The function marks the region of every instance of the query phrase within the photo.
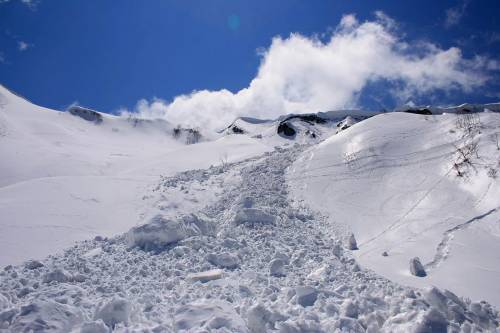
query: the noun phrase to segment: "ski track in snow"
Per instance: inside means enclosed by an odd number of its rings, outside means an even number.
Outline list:
[[[60,255],[51,256],[42,262],[43,266],[9,266],[0,272],[0,331],[12,332],[37,331],[107,332],[110,328],[123,332],[278,332],[282,333],[317,332],[445,332],[447,327],[457,332],[469,329],[495,330],[498,326],[498,313],[488,304],[465,301],[450,293],[433,288],[424,292],[396,284],[358,266],[350,252],[342,250],[341,241],[344,234],[331,220],[312,211],[301,202],[296,202],[289,198],[284,172],[302,150],[297,146],[289,150],[280,149],[257,158],[204,170],[193,170],[162,179],[152,193],[158,198],[155,207],[160,213],[174,216],[168,199],[180,195],[192,195],[191,210],[176,214],[194,214],[209,226],[205,231],[151,252],[130,246],[129,234],[125,234],[109,239],[96,239],[78,243]],[[213,276],[222,278],[204,283],[192,281],[189,274],[210,271]],[[214,192],[205,207],[195,197],[202,192]]]
[[[447,230],[443,234],[443,239],[438,245],[436,249],[436,253],[433,260],[424,265],[426,269],[434,269],[438,267],[449,257],[451,251],[451,247],[450,242],[453,238],[455,233],[464,229],[470,226],[471,224],[476,223],[482,219],[499,210],[500,206],[492,209],[487,212],[472,218]]]

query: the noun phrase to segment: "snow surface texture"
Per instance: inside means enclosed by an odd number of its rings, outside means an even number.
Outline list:
[[[500,170],[500,150],[497,141],[500,136],[500,113],[482,112],[474,113],[431,115],[427,116],[404,113],[391,113],[379,115],[363,121],[309,149],[291,168],[287,178],[293,189],[293,196],[298,200],[303,200],[355,235],[359,250],[353,253],[360,264],[392,280],[411,286],[422,287],[436,285],[475,300],[486,300],[500,307],[500,180],[497,174]],[[414,275],[425,275],[412,258],[419,258],[427,277],[418,277]]]
[[[155,192],[157,213],[169,212],[166,195],[178,188],[187,191],[194,187],[218,192],[217,198],[197,211],[186,211],[176,217],[153,217],[152,223],[159,237],[152,237],[139,227],[111,239],[99,238],[78,243],[60,255],[51,256],[37,263],[29,262],[24,266],[6,267],[0,274],[0,325],[4,331],[43,331],[106,332],[112,329],[117,332],[149,331],[156,332],[267,332],[295,333],[300,332],[466,332],[493,331],[498,329],[499,313],[486,302],[478,303],[463,299],[448,291],[432,288],[422,291],[398,285],[358,266],[350,251],[343,251],[343,235],[330,219],[313,212],[303,203],[291,200],[285,178],[285,171],[303,149],[297,146],[291,149],[278,149],[261,157],[206,170],[192,171],[164,178]],[[257,214],[244,214],[249,220],[242,219],[240,212],[250,208]],[[130,237],[139,231],[141,242],[131,242]],[[198,232],[178,234],[178,226]],[[273,267],[277,259],[282,262],[281,267]]]

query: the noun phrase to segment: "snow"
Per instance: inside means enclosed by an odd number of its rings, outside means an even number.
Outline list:
[[[0,198],[0,265],[17,264],[30,259],[41,259],[73,245],[75,241],[80,241],[97,236],[109,237],[121,233],[142,222],[141,216],[149,212],[148,196],[161,177],[170,176],[180,171],[203,168],[221,164],[221,157],[225,156],[228,163],[258,155],[273,148],[246,136],[230,136],[194,145],[186,145],[172,137],[171,132],[174,127],[163,121],[142,121],[103,114],[103,122],[96,124],[64,112],[59,112],[34,105],[0,86],[0,95],[3,102],[0,111]]]
[[[213,301],[204,300],[200,301],[197,301],[185,306],[180,307],[174,314],[175,328],[177,332],[202,332],[219,330],[223,332],[239,332],[244,333],[248,332],[244,321],[235,311],[230,303],[222,301]]]
[[[368,328],[385,332],[417,332],[424,327],[443,327],[443,317],[446,327],[457,331],[469,326],[488,331],[496,327],[499,313],[487,303],[475,303],[438,289],[438,294],[399,285],[379,276],[374,272],[360,268],[348,250],[339,250],[345,238],[330,219],[309,209],[305,203],[293,200],[285,181],[285,173],[305,147],[295,147],[291,149],[281,149],[242,161],[228,164],[222,173],[211,167],[203,172],[187,171],[162,179],[155,191],[152,209],[166,213],[172,209],[166,204],[171,198],[165,194],[197,188],[218,193],[215,199],[210,195],[206,205],[188,206],[198,210],[189,212],[214,223],[215,232],[188,235],[161,250],[153,252],[129,246],[127,232],[108,239],[88,239],[68,248],[62,253],[42,260],[43,266],[33,270],[15,265],[0,272],[0,292],[9,300],[8,309],[0,312],[0,318],[6,318],[2,324],[7,329],[24,329],[36,322],[36,315],[26,320],[20,315],[22,307],[45,301],[60,303],[68,314],[56,310],[52,316],[43,317],[48,326],[76,331],[104,324],[115,331],[258,332],[331,332],[337,330],[364,331]],[[252,197],[252,208],[269,211],[275,218],[274,224],[234,224],[234,211],[242,208],[242,198]],[[58,269],[63,270],[73,277],[64,282],[41,283],[44,275]],[[288,262],[286,276],[272,276],[268,265],[274,258]],[[238,260],[238,268],[219,268],[214,260],[208,260],[211,254],[217,259],[229,254]],[[29,294],[17,295],[23,287],[33,288]],[[86,279],[74,279],[77,274],[84,275]],[[433,312],[438,307],[439,315]],[[184,221],[181,214],[178,221]]]
[[[360,122],[305,151],[289,170],[287,179],[292,186],[294,198],[308,203],[314,209],[329,217],[338,231],[348,237],[351,232],[355,235],[359,250],[352,252],[360,264],[394,281],[416,287],[436,285],[475,300],[485,300],[500,306],[500,256],[500,215],[498,210],[500,194],[500,179],[487,174],[499,168],[500,154],[495,142],[500,126],[500,114],[491,112],[473,114],[476,121],[469,122],[470,128],[464,128],[463,124],[469,121],[463,115],[449,114],[426,116],[404,113],[392,113],[382,114]],[[418,256],[427,273],[425,278],[413,276],[410,272],[409,260]],[[464,162],[459,149],[469,149],[477,143],[477,153],[470,152],[470,163]],[[455,163],[463,175],[459,176]]]
[[[238,210],[235,216],[234,221],[235,225],[244,224],[250,225],[257,224],[272,224],[275,220],[275,216],[268,213],[261,209],[251,208],[243,208]]]
[[[202,283],[214,280],[221,279],[223,275],[223,271],[219,269],[213,269],[215,270],[210,270],[202,272],[188,274],[188,278],[194,282],[198,281],[202,282]]]
[[[130,246],[136,246],[147,251],[160,251],[170,244],[175,243],[187,237],[188,233],[187,229],[182,220],[172,220],[165,218],[161,215],[157,215],[150,220],[146,224],[132,228],[127,234],[128,242]]]
[[[0,110],[0,152],[7,162],[0,165],[0,261],[6,265],[0,272],[0,331],[89,332],[283,332],[454,332],[497,331],[500,316],[495,305],[498,258],[498,182],[490,173],[498,159],[494,136],[500,126],[497,114],[482,112],[480,124],[467,129],[470,119],[458,123],[455,115],[423,116],[400,113],[379,115],[368,119],[355,110],[302,116],[292,115],[271,122],[245,118],[235,121],[245,134],[225,133],[203,137],[205,141],[189,145],[171,135],[175,126],[162,121],[144,121],[101,114],[102,122],[89,121],[73,115],[37,107],[1,88],[7,104]],[[421,258],[427,277],[411,276],[408,262],[414,257]],[[297,132],[292,139],[277,134],[280,122],[289,122]]]
[[[108,302],[102,305],[102,307],[98,309],[94,317],[95,320],[100,320],[109,327],[113,328],[119,323],[127,324],[129,320],[131,311],[131,305],[126,299],[115,297]]]

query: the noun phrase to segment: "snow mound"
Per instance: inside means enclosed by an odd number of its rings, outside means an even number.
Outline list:
[[[69,332],[78,323],[82,320],[82,315],[79,310],[75,307],[49,300],[50,301],[37,301],[21,307],[19,314],[14,319],[10,328],[10,332]]]
[[[244,333],[248,332],[244,320],[236,313],[232,304],[224,301],[205,300],[201,300],[181,307],[175,312],[174,319],[176,324],[174,325],[176,332],[202,333],[203,332],[225,332]]]
[[[117,297],[104,304],[99,308],[94,317],[95,320],[102,320],[109,328],[114,328],[116,324],[121,323],[127,324],[129,320],[131,311],[131,304],[126,300],[122,298]]]
[[[258,225],[273,224],[277,218],[261,209],[257,208],[242,208],[237,211],[233,221],[237,225],[249,225],[247,226]]]
[[[205,234],[209,233],[209,227],[206,222],[200,219],[195,215],[184,216],[175,220],[163,216],[160,214],[155,216],[146,224],[133,228],[127,233],[127,239],[130,247],[138,247],[146,251],[159,251],[163,250],[170,245],[178,242],[188,237]]]

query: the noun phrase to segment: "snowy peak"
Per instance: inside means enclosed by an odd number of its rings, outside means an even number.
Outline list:
[[[356,123],[371,117],[379,113],[356,110],[340,110],[326,112],[299,114],[291,114],[282,116],[275,120],[260,120],[253,118],[242,117],[235,120],[223,133],[227,135],[247,135],[253,138],[262,139],[267,142],[280,145],[286,145],[291,143],[308,144],[313,144],[325,139],[332,135],[348,128]]]
[[[430,106],[416,106],[412,103],[410,103],[394,109],[395,112],[404,112],[425,115],[437,114],[452,113],[466,113],[489,112],[500,112],[500,103],[478,104],[465,103],[457,106],[444,107]]]

